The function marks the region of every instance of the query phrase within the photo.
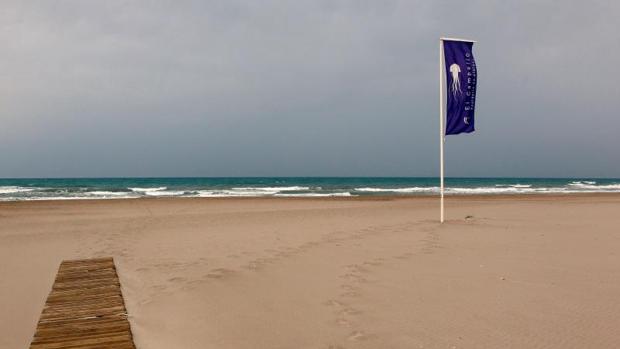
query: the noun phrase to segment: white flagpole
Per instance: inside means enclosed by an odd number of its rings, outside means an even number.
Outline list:
[[[439,51],[439,99],[440,109],[439,115],[440,121],[439,125],[440,129],[440,198],[440,222],[443,223],[444,221],[444,149],[445,137],[444,116],[443,85],[444,57],[443,39],[441,37],[438,44],[440,44]]]
[[[440,222],[443,223],[445,218],[444,205],[444,156],[445,134],[445,129],[444,124],[446,119],[444,116],[444,100],[443,77],[445,73],[444,40],[470,42],[474,43],[477,41],[464,39],[441,37],[439,40],[439,98],[440,110],[439,114],[440,120],[440,189]]]

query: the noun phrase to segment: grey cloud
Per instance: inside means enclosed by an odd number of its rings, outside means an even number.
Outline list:
[[[0,16],[0,177],[93,176],[366,175],[432,176],[437,174],[438,136],[437,56],[439,36],[461,36],[479,40],[474,49],[479,69],[476,134],[450,137],[447,143],[447,174],[451,176],[591,176],[620,177],[620,138],[615,135],[620,123],[615,107],[620,96],[616,80],[620,73],[620,26],[615,18],[620,9],[616,2],[496,1],[109,1],[4,1]]]

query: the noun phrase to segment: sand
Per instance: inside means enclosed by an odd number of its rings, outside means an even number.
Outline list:
[[[206,348],[620,348],[620,195],[577,195],[565,196],[451,197],[447,201],[448,223],[438,225],[436,198],[362,199],[150,199],[0,203],[0,348],[27,348],[61,259],[115,256],[137,347],[141,349]]]

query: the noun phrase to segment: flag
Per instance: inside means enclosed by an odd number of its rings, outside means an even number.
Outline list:
[[[446,127],[445,130],[445,135],[451,135],[463,133],[470,133],[474,131],[474,115],[476,91],[477,73],[476,66],[472,51],[473,42],[465,41],[455,41],[443,39],[447,89]]]

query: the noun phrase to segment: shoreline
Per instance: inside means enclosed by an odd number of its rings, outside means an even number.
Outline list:
[[[439,195],[378,195],[348,196],[325,196],[321,197],[303,196],[250,196],[206,197],[148,197],[126,198],[93,198],[45,199],[0,201],[0,206],[9,206],[15,204],[42,203],[69,203],[74,202],[85,203],[89,202],[96,203],[108,202],[163,201],[226,201],[245,200],[249,201],[256,200],[271,200],[276,201],[280,200],[301,201],[387,201],[410,200],[428,200],[439,199]],[[536,198],[545,199],[553,199],[579,197],[579,198],[590,197],[594,198],[601,197],[620,197],[620,192],[602,192],[598,193],[587,192],[583,193],[527,193],[505,194],[445,194],[446,200],[453,200],[460,201],[474,199],[496,199],[500,200],[515,199],[532,199]]]

